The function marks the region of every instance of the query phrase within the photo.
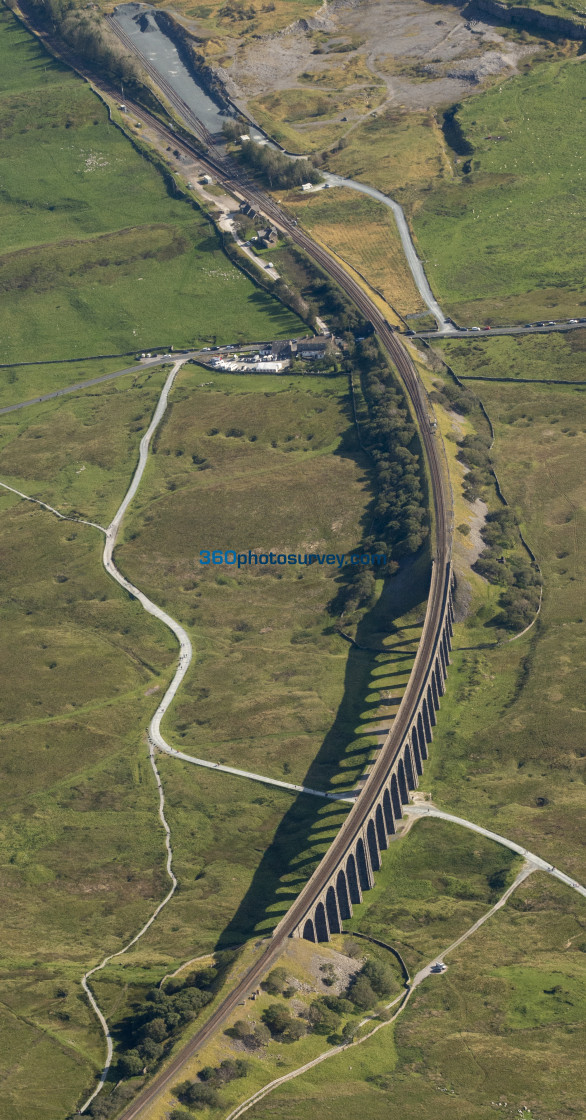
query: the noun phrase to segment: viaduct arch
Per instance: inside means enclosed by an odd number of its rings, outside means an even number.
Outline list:
[[[363,893],[374,885],[374,875],[381,868],[382,852],[389,847],[389,839],[395,832],[395,822],[402,817],[402,806],[407,804],[410,792],[417,787],[432,740],[437,711],[444,691],[453,631],[453,584],[450,564],[446,566],[442,608],[433,646],[415,698],[410,696],[410,715],[401,727],[400,708],[365,787],[339,835],[345,842],[331,846],[338,849],[321,883],[314,883],[315,874],[301,893],[298,903],[307,895],[298,923],[289,935],[316,942],[329,940],[331,935],[342,931],[342,922],[352,916],[352,906],[362,901]],[[406,693],[400,707],[408,702]],[[401,730],[399,740],[396,733],[398,726]],[[364,805],[362,813],[355,812]]]

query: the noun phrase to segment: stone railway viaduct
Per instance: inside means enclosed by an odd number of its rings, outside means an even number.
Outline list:
[[[408,803],[410,790],[417,788],[432,737],[441,698],[444,692],[453,631],[453,584],[451,570],[447,570],[441,624],[435,643],[435,649],[420,687],[409,725],[378,786],[378,795],[367,815],[348,838],[345,848],[330,871],[328,881],[308,905],[290,936],[317,942],[328,941],[331,934],[342,932],[342,921],[352,916],[352,905],[362,901],[363,892],[374,886],[374,873],[381,869],[381,852],[389,847],[389,837],[395,833],[395,822],[402,817],[402,805]],[[393,732],[392,727],[380,753],[385,751]]]

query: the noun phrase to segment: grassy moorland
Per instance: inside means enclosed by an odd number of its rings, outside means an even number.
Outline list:
[[[351,424],[346,378],[271,378],[213,374],[213,386],[201,388],[199,369],[183,373],[170,415],[159,438],[137,503],[129,518],[119,560],[129,576],[186,624],[193,634],[198,659],[169,720],[169,731],[185,751],[263,773],[324,788],[332,780],[346,789],[354,783],[377,738],[373,731],[382,704],[388,717],[394,712],[416,640],[421,593],[413,599],[409,631],[389,642],[389,655],[350,650],[351,674],[348,645],[334,631],[326,607],[339,589],[335,568],[207,566],[199,564],[200,549],[348,554],[369,525],[369,464],[359,451]],[[366,623],[370,646],[382,645],[387,607]],[[346,674],[350,688],[340,709]]]
[[[83,362],[62,362],[34,364],[0,370],[0,408],[36,398],[52,391],[92,379],[137,364],[135,354],[124,358],[100,359]]]
[[[456,118],[470,151],[466,175],[463,159],[458,160],[455,180],[438,184],[412,204],[412,219],[420,250],[427,260],[431,283],[449,313],[461,322],[518,322],[528,318],[556,318],[573,315],[585,304],[583,280],[578,264],[584,225],[581,201],[585,157],[577,138],[581,128],[582,65],[579,58],[535,65],[533,69],[463,103]]]
[[[101,568],[101,540],[95,530],[67,525],[9,495],[0,498],[4,593],[2,615],[2,798],[3,838],[0,874],[4,904],[1,921],[2,1049],[2,1115],[17,1120],[25,1113],[37,1119],[66,1114],[91,1080],[102,1059],[103,1040],[79,987],[80,974],[108,948],[117,948],[145,920],[164,888],[163,844],[159,829],[153,827],[156,792],[142,738],[153,702],[149,691],[160,687],[173,654],[168,635],[117,589]]]
[[[291,336],[300,322],[241,273],[224,256],[212,226],[190,202],[170,197],[160,175],[108,121],[107,110],[85,83],[53,61],[6,10],[0,14],[0,130],[2,137],[0,211],[0,269],[2,357],[4,361],[59,359],[190,342]]]
[[[531,337],[502,336],[486,339],[481,343],[471,342],[442,342],[438,348],[446,361],[460,379],[512,380],[585,382],[586,378],[584,366],[584,353],[586,349],[586,331],[576,330],[566,334],[556,333]],[[470,384],[472,391],[482,396],[483,386]]]
[[[544,594],[540,619],[524,639],[495,648],[482,648],[493,640],[491,620],[477,629],[484,613],[472,614],[458,628],[450,683],[425,780],[441,804],[517,839],[579,875],[583,875],[583,763],[579,727],[583,716],[576,698],[583,692],[584,482],[584,400],[582,388],[483,383],[479,392],[495,427],[494,463],[504,492],[518,515],[525,534],[537,556],[543,574]]]
[[[429,1115],[445,1120],[490,1120],[496,1113],[533,1120],[546,1116],[556,1120],[566,1120],[580,1113],[583,1083],[581,1034],[586,1011],[583,994],[586,909],[582,900],[560,885],[537,875],[523,885],[504,908],[447,959],[449,966],[446,974],[426,980],[394,1027],[384,1028],[373,1038],[277,1089],[249,1112],[255,1120],[308,1120],[317,1110],[329,1120],[341,1115],[366,1115],[371,1120],[383,1120],[391,1112],[410,1120]]]
[[[170,737],[185,749],[298,779],[314,764],[312,782],[352,784],[374,750],[379,722],[392,719],[415,647],[426,573],[417,582],[419,596],[368,615],[363,634],[376,646],[386,619],[412,608],[406,633],[396,630],[387,655],[352,650],[333,632],[325,608],[337,585],[311,569],[302,577],[233,576],[227,569],[199,570],[195,562],[200,547],[233,544],[243,533],[247,547],[344,549],[359,539],[370,496],[368,469],[355,455],[344,378],[251,378],[216,374],[214,387],[201,388],[202,369],[190,366],[180,377],[119,556],[138,582],[189,625],[196,652],[194,673],[169,720]],[[6,856],[1,870],[6,898],[3,971],[7,1012],[21,1023],[7,1051],[6,1117],[19,1120],[23,1105],[38,1120],[47,1117],[47,1101],[24,1086],[50,1068],[60,1071],[48,1108],[64,1113],[89,1083],[102,1055],[100,1036],[79,990],[79,975],[105,951],[119,948],[135,932],[164,891],[161,834],[154,828],[155,792],[145,751],[144,731],[175,654],[173,639],[107,579],[100,565],[101,539],[94,530],[62,522],[6,493],[0,500],[7,586],[2,656],[5,738]],[[348,810],[161,759],[181,891],[128,960],[131,977],[117,964],[99,982],[100,999],[116,1024],[168,969],[218,944],[231,946],[272,928],[335,834]],[[2,417],[0,463],[3,479],[61,509],[107,522],[125,492],[140,437],[148,422],[165,371],[156,370]],[[15,1046],[33,1052],[38,1039],[37,1065],[14,1068]]]
[[[74,513],[103,525],[109,524],[129,484],[140,438],[148,425],[170,367],[155,367],[73,394],[0,416],[0,475],[4,481],[27,494],[47,502],[66,514]]]
[[[402,203],[418,191],[445,178],[451,179],[452,173],[449,160],[445,154],[438,123],[433,113],[408,113],[395,109],[385,109],[375,118],[368,119],[358,128],[352,130],[341,145],[328,155],[328,169],[339,174],[365,182],[389,194]]]

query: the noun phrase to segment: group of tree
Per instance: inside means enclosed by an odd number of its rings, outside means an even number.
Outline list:
[[[98,11],[86,10],[72,0],[28,0],[29,5],[39,22],[58,36],[80,57],[114,80],[130,84],[141,81],[142,72],[136,60],[132,58],[109,28]]]
[[[363,1011],[371,1009],[382,998],[391,994],[395,985],[395,979],[393,971],[389,965],[376,959],[368,959],[350,983],[347,993],[347,998],[353,1003],[355,1007]]]
[[[467,501],[473,502],[483,495],[485,487],[491,484],[493,477],[489,438],[476,432],[464,437],[459,443],[458,459],[468,468],[464,480],[463,494]]]
[[[224,1059],[217,1067],[207,1066],[202,1068],[194,1081],[187,1080],[173,1088],[179,1101],[190,1109],[197,1110],[212,1107],[219,1107],[222,1103],[219,1094],[220,1089],[234,1080],[245,1077],[248,1071],[248,1066],[246,1062],[240,1059]]]
[[[537,568],[517,553],[511,553],[519,541],[519,527],[513,511],[508,506],[488,514],[481,535],[487,547],[483,550],[473,566],[476,571],[490,582],[504,588],[498,601],[503,611],[496,618],[496,624],[516,632],[525,628],[533,619],[539,603],[541,579]]]
[[[368,532],[354,552],[384,554],[388,559],[386,569],[380,569],[388,574],[397,570],[399,560],[418,551],[428,535],[428,518],[425,502],[421,453],[417,431],[410,415],[404,393],[397,380],[376,339],[372,337],[358,342],[354,355],[354,367],[359,369],[367,416],[359,424],[361,442],[373,465],[376,489]],[[372,568],[347,567],[342,575],[340,589],[330,608],[333,614],[346,614],[371,604],[375,589],[375,578]]]
[[[494,619],[497,625],[516,632],[525,628],[535,616],[539,601],[541,580],[537,567],[519,554],[520,535],[518,521],[510,507],[504,507],[488,514],[481,532],[485,547],[474,564],[474,570],[488,581],[503,588],[498,602],[502,612]],[[458,459],[467,467],[463,487],[463,495],[470,503],[487,496],[487,488],[495,479],[490,450],[491,446],[490,436],[476,431],[465,436],[459,443]],[[466,415],[472,412],[478,403],[471,392],[459,385],[445,382],[430,395],[444,406]]]
[[[307,1029],[306,1023],[295,1017],[286,1005],[279,1003],[269,1004],[263,1013],[262,1018],[264,1023],[268,1028],[272,1037],[281,1042],[295,1042],[306,1033]]]
[[[145,1001],[120,1025],[119,1032],[125,1048],[117,1063],[117,1073],[120,1078],[127,1078],[139,1075],[146,1069],[152,1069],[164,1054],[168,1043],[178,1031],[197,1017],[201,1011],[213,998],[213,994],[221,980],[223,972],[233,958],[233,953],[221,953],[218,960],[218,967],[206,967],[190,973],[185,979],[178,978],[169,980],[165,988],[153,988],[147,992]]]
[[[239,150],[239,158],[256,176],[260,180],[272,189],[290,189],[307,182],[315,184],[321,181],[321,176],[307,159],[293,160],[278,150],[268,145],[262,145],[250,140],[243,140]]]
[[[466,415],[478,407],[478,402],[473,393],[469,390],[455,382],[449,382],[435,382],[435,388],[430,394],[431,400],[440,404],[447,409],[451,409],[463,415]]]

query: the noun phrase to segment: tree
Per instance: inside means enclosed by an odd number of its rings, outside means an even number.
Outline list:
[[[136,1049],[131,1049],[121,1056],[117,1063],[118,1075],[125,1078],[139,1075],[142,1071],[145,1064],[144,1060]]]
[[[152,1039],[156,1042],[162,1042],[168,1037],[168,1030],[164,1019],[160,1017],[156,1017],[146,1024],[143,1029],[143,1037]]]
[[[155,1042],[152,1038],[147,1038],[142,1042],[139,1053],[144,1057],[146,1063],[151,1064],[160,1058],[164,1049],[161,1043]]]
[[[263,1013],[263,1021],[268,1027],[272,1034],[279,1035],[288,1027],[292,1020],[291,1012],[282,1004],[275,1003],[270,1005]]]
[[[386,964],[378,960],[371,959],[366,962],[361,971],[361,975],[366,977],[375,993],[380,996],[388,995],[392,992],[395,978],[392,969]]]
[[[293,1042],[299,1040],[306,1032],[306,1025],[301,1019],[292,1019],[287,1025],[281,1035],[281,1040],[288,1042]]]
[[[190,1108],[198,1110],[208,1107],[218,1107],[220,1103],[220,1099],[216,1090],[213,1086],[199,1081],[195,1082],[187,1081],[177,1086],[174,1090],[179,1100]]]
[[[349,998],[355,1006],[362,1010],[366,1010],[372,1008],[377,1001],[377,997],[368,979],[364,975],[359,975],[351,984],[348,994]]]
[[[274,995],[282,994],[287,984],[287,973],[285,968],[281,967],[277,967],[270,972],[263,983],[263,987],[269,994]]]
[[[327,1007],[322,1000],[316,1000],[311,1005],[309,1011],[309,1022],[314,1032],[323,1035],[328,1035],[334,1032],[338,1029],[340,1018],[336,1012]]]

